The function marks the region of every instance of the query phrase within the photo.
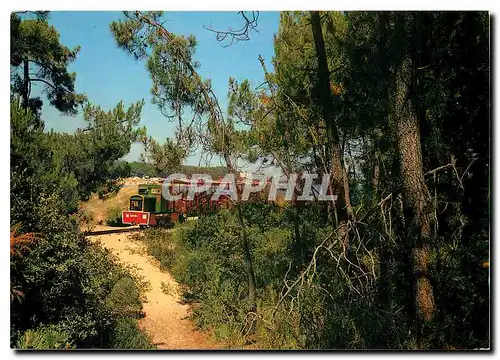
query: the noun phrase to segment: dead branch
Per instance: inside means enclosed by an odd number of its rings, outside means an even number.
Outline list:
[[[258,33],[257,27],[258,25],[259,11],[252,11],[249,16],[245,11],[239,11],[238,14],[242,17],[245,23],[241,29],[235,30],[230,28],[224,31],[220,30],[216,30],[209,26],[202,26],[207,30],[215,33],[218,42],[222,43],[229,37],[230,41],[229,44],[221,44],[222,47],[230,47],[236,39],[237,42],[242,41],[246,41],[250,40],[249,32],[252,30]]]

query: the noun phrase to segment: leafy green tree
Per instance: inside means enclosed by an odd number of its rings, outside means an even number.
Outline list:
[[[78,183],[78,197],[85,200],[92,193],[104,186],[109,186],[108,181],[115,181],[129,173],[129,169],[125,167],[117,167],[116,162],[130,152],[131,144],[139,139],[144,134],[145,130],[138,127],[143,104],[143,100],[126,108],[121,101],[114,109],[106,111],[99,107],[89,104],[85,107],[83,115],[86,123],[86,128],[77,130],[74,134],[64,134],[52,132],[48,135],[54,156],[55,167],[58,174],[71,174]]]
[[[77,180],[70,174],[58,174],[54,167],[54,160],[52,148],[53,144],[49,140],[47,135],[44,131],[44,122],[37,119],[30,109],[24,109],[19,98],[11,102],[11,134],[10,153],[11,203],[10,216],[11,226],[20,223],[25,231],[34,231],[41,230],[37,222],[38,214],[36,208],[41,197],[53,193],[58,194],[68,209],[76,207],[78,199]]]
[[[142,142],[144,146],[144,151],[141,155],[140,161],[153,164],[157,175],[162,176],[166,176],[180,169],[183,162],[186,158],[186,150],[184,149],[169,138],[162,144],[161,144],[151,137],[146,137]]]
[[[349,61],[345,74],[346,104],[362,104],[357,110],[352,106],[348,106],[360,120],[360,128],[369,138],[365,148],[367,155],[372,158],[372,184],[378,183],[379,191],[403,192],[400,211],[401,227],[396,228],[395,235],[407,240],[401,244],[399,255],[413,267],[403,271],[409,275],[409,286],[403,285],[407,294],[416,293],[412,299],[403,303],[413,303],[414,309],[406,309],[413,320],[417,346],[427,347],[443,335],[429,334],[429,328],[434,326],[428,319],[437,317],[443,326],[453,317],[444,304],[443,295],[447,286],[439,279],[450,271],[443,263],[434,263],[432,259],[441,258],[450,236],[461,242],[448,225],[462,216],[462,210],[468,207],[465,202],[458,207],[448,207],[449,202],[461,198],[462,185],[460,178],[468,172],[470,177],[486,182],[488,171],[481,171],[474,176],[469,167],[475,158],[472,146],[448,147],[454,142],[452,134],[461,133],[461,138],[476,139],[475,135],[465,135],[461,130],[472,127],[464,117],[454,117],[453,126],[443,126],[450,115],[472,105],[477,113],[485,113],[488,106],[486,100],[486,58],[487,21],[484,13],[409,12],[405,13],[353,12],[346,15],[349,25],[346,46]],[[475,79],[476,89],[474,99],[462,102],[461,94],[470,91],[463,81],[472,75],[459,74],[464,64]],[[479,55],[473,59],[458,49],[459,45],[475,49]],[[481,282],[483,289],[488,287],[480,275],[479,262],[477,262],[477,281]],[[473,128],[480,129],[485,124],[485,120],[477,120]],[[486,204],[484,190],[476,199]],[[462,84],[461,88],[453,87],[451,78]],[[388,180],[380,189],[380,176]],[[480,130],[476,134],[484,139],[486,133]],[[439,214],[438,208],[446,208],[445,214]],[[477,158],[488,159],[486,152]],[[476,247],[471,253],[482,253]],[[483,331],[477,327],[477,335]],[[369,155],[372,151],[380,156]],[[463,159],[457,163],[456,157]],[[463,301],[469,297],[464,294]]]
[[[31,97],[32,85],[36,83],[42,84],[42,88],[52,106],[64,113],[72,115],[77,114],[78,106],[86,102],[86,96],[75,92],[75,82],[76,74],[67,71],[69,64],[75,60],[80,48],[70,49],[59,42],[59,34],[55,28],[48,24],[46,17],[38,17],[34,19],[22,17],[14,11],[11,15],[11,53],[10,57],[11,73],[11,93],[20,95],[22,99],[22,107],[31,108],[38,117],[42,106],[42,99]]]

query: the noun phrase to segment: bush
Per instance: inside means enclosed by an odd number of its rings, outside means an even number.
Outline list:
[[[11,302],[11,330],[13,342],[28,330],[46,324],[56,324],[77,347],[110,347],[107,336],[112,331],[117,319],[126,316],[136,319],[141,304],[139,287],[126,269],[115,264],[113,256],[109,252],[90,242],[78,232],[77,226],[57,210],[57,197],[48,197],[40,202],[38,214],[39,218],[34,222],[46,230],[40,234],[35,246],[30,247],[31,251],[11,257],[11,287],[22,293],[21,301]]]
[[[111,309],[121,316],[138,317],[140,314],[142,309],[141,296],[140,290],[136,283],[135,279],[127,276],[118,280],[113,287],[107,298],[107,300]]]
[[[142,331],[138,328],[137,321],[131,318],[125,317],[118,319],[111,333],[109,341],[112,348],[117,349],[143,349],[141,350],[155,349],[155,346],[151,343],[151,339]]]
[[[178,250],[182,250],[176,246],[176,238],[171,233],[161,229],[148,228],[144,233],[134,235],[134,239],[143,241],[146,246],[147,252],[154,257],[159,260],[161,268],[171,269],[176,262],[176,257],[179,256]]]
[[[304,266],[299,264],[292,269],[294,235],[292,218],[289,209],[266,204],[245,204],[244,209],[247,237],[250,245],[257,286],[257,310],[249,313],[248,292],[241,245],[239,241],[237,218],[229,211],[221,211],[215,214],[200,217],[198,221],[184,224],[172,232],[149,230],[139,237],[145,243],[149,253],[158,259],[187,290],[183,296],[198,303],[193,312],[194,319],[198,327],[213,330],[214,334],[229,346],[239,347],[254,343],[260,348],[285,349],[370,348],[410,348],[414,345],[408,332],[409,326],[399,304],[407,300],[398,298],[398,288],[390,289],[396,298],[385,308],[376,302],[378,294],[374,284],[363,285],[359,294],[352,290],[353,285],[338,270],[338,265],[324,250],[317,255],[316,270],[307,277],[300,288],[294,288],[277,309],[276,305],[282,296],[285,276],[289,284],[295,280]],[[317,210],[313,205],[300,210],[300,229],[306,248],[306,260],[310,260],[313,249],[333,231],[323,217],[317,216]],[[338,254],[342,252],[341,244],[333,242],[332,252]],[[398,274],[395,268],[394,277]]]
[[[114,180],[109,180],[104,184],[97,189],[97,194],[99,199],[104,200],[111,198],[117,195],[119,191],[122,187],[123,182],[121,180],[117,179],[112,179]]]
[[[78,209],[78,211],[74,214],[72,214],[70,218],[78,224],[83,225],[89,225],[93,223],[94,219],[91,213],[82,209]]]
[[[107,219],[106,221],[107,225],[112,226],[125,226],[122,222],[122,208],[118,207],[112,207],[107,210]]]
[[[247,301],[247,282],[244,270],[243,250],[239,238],[239,230],[236,217],[229,210],[199,217],[198,221],[185,223],[171,232],[159,230],[149,230],[138,236],[145,244],[149,254],[158,259],[163,267],[167,268],[180,284],[185,285],[184,298],[198,303],[193,312],[194,321],[201,328],[210,328],[218,338],[223,340],[230,346],[243,346],[250,334],[247,315],[250,305]],[[292,241],[290,228],[285,210],[269,205],[253,208],[246,207],[247,219],[247,235],[251,246],[257,283],[259,298],[267,298],[270,292],[280,293],[284,274],[287,270],[290,257],[288,252]],[[284,224],[289,227],[274,229],[265,225],[274,222]],[[276,304],[259,303],[258,313],[262,311],[261,306],[272,306]]]
[[[38,350],[70,349],[74,348],[69,339],[68,334],[54,326],[45,326],[41,325],[36,329],[31,329],[22,334],[17,342],[15,347],[16,349],[25,350],[29,349]]]

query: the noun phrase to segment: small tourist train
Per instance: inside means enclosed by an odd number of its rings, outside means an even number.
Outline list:
[[[231,201],[228,184],[228,192],[222,195],[217,199],[213,201],[213,195],[217,188],[221,185],[221,181],[213,181],[205,191],[201,191],[191,192],[192,188],[199,186],[199,182],[195,182],[189,179],[176,179],[164,184],[162,179],[159,183],[145,184],[138,185],[138,193],[129,197],[129,209],[122,212],[122,223],[125,224],[144,226],[168,226],[178,222],[182,222],[188,217],[192,217],[197,216],[203,213],[214,212],[229,205]],[[168,190],[169,194],[176,195],[176,200],[170,200],[165,197],[163,192]]]
[[[203,178],[195,177],[191,179],[187,178],[173,178],[161,179],[154,183],[142,184],[138,185],[138,193],[129,197],[129,209],[122,212],[122,223],[131,225],[148,226],[168,226],[178,222],[182,222],[189,217],[194,217],[207,213],[215,212],[221,209],[231,206],[232,201],[238,197],[233,191],[237,191],[239,195],[243,192],[243,201],[269,201],[281,205],[288,195],[288,189],[279,188],[274,184],[274,191],[269,192],[272,182],[266,177],[262,180],[242,176],[233,184],[236,190],[231,187],[232,183],[224,178],[217,181],[208,181],[204,183]],[[311,183],[310,193],[306,198],[294,196],[294,202],[299,206],[311,201],[312,193],[316,193],[315,198],[321,200],[333,200],[337,197],[331,195],[331,189],[327,185],[329,178],[328,176],[326,183],[321,185]],[[245,186],[254,189],[246,192],[253,192],[249,198],[245,198],[246,191],[242,191]],[[297,195],[298,188],[294,186],[292,191]]]

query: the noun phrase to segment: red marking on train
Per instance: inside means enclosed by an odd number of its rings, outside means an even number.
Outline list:
[[[125,224],[144,225],[148,225],[149,223],[150,217],[150,213],[148,212],[136,211],[123,211],[122,214],[122,223]]]

